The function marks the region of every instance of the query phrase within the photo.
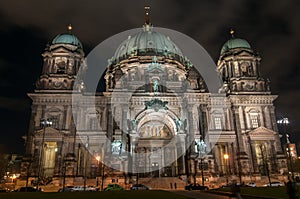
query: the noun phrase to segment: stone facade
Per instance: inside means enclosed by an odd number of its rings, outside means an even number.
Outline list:
[[[286,159],[282,150],[275,118],[275,109],[273,102],[277,96],[271,94],[269,81],[262,78],[260,74],[260,58],[251,48],[247,41],[234,37],[224,44],[217,66],[217,71],[223,83],[218,94],[210,93],[201,75],[170,38],[152,30],[151,25],[146,23],[140,33],[130,37],[120,45],[114,56],[109,62],[105,76],[106,90],[92,95],[85,88],[84,79],[78,76],[79,72],[83,73],[87,68],[82,46],[77,37],[70,33],[58,35],[50,44],[42,55],[44,59],[43,71],[36,84],[36,90],[28,95],[32,100],[32,111],[21,175],[25,179],[33,179],[49,177],[55,179],[60,183],[62,178],[66,178],[69,185],[81,178],[94,178],[104,175],[105,178],[117,178],[127,183],[131,181],[137,174],[141,177],[178,177],[193,182],[203,169],[205,178],[215,181],[222,176],[239,176],[244,179],[263,176],[269,174],[275,176],[287,173]],[[41,119],[51,120],[51,125],[41,125]],[[205,151],[200,151],[200,141],[206,144]]]

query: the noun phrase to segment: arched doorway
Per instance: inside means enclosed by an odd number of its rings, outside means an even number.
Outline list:
[[[137,138],[134,145],[135,151],[135,163],[136,171],[139,173],[140,177],[163,177],[178,176],[177,148],[178,146],[173,139],[176,134],[176,125],[172,116],[168,111],[154,111],[148,110],[143,115],[143,117],[138,118],[139,122],[137,130]]]

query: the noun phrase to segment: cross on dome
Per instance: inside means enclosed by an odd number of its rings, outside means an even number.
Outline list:
[[[145,6],[145,23],[146,25],[150,25],[150,18],[149,14],[150,12],[150,6]]]

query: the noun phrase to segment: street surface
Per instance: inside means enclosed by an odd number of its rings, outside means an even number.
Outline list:
[[[231,197],[221,195],[213,194],[197,190],[195,191],[169,191],[171,192],[191,198],[196,199],[228,199],[233,197]]]

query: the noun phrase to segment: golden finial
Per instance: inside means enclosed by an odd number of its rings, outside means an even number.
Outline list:
[[[235,32],[233,28],[230,29],[230,33],[232,37],[233,38],[234,38],[234,34]]]
[[[149,25],[150,23],[150,19],[149,14],[150,10],[150,6],[145,6],[145,16],[146,24]]]
[[[72,31],[72,25],[70,23],[67,27],[69,33],[73,32]]]

